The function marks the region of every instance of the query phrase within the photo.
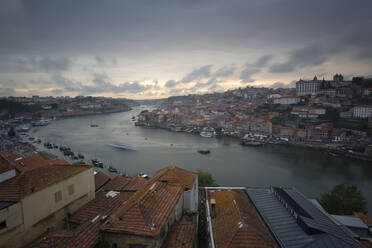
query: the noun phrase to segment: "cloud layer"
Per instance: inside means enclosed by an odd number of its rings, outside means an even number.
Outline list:
[[[284,0],[233,0],[229,1],[219,0],[185,1],[180,0],[136,1],[67,0],[63,1],[51,0],[26,1],[18,0],[2,0],[0,6],[0,95],[60,94],[99,94],[144,98],[164,97],[169,95],[216,91],[246,85],[272,85],[277,82],[290,82],[299,78],[322,74],[328,77],[335,73],[343,73],[347,75],[370,75],[372,66],[372,14],[372,0],[351,1],[347,0],[314,1],[300,0],[296,1]]]

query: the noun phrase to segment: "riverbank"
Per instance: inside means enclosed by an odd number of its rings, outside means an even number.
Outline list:
[[[350,150],[341,150],[336,147],[346,145],[347,144],[337,143],[339,144],[329,143],[324,144],[316,143],[309,143],[286,141],[282,140],[278,137],[272,136],[266,140],[259,140],[260,143],[265,144],[277,145],[286,146],[296,147],[313,150],[325,152],[331,156],[340,156],[363,161],[372,162],[372,157],[364,154],[355,152]],[[177,126],[161,125],[156,123],[136,122],[135,126],[150,128],[157,128],[164,129],[169,131],[176,132],[195,133],[199,134],[202,129],[198,127],[188,128]],[[237,132],[231,132],[223,133],[223,132],[218,135],[220,137],[232,137],[241,140],[245,135]]]

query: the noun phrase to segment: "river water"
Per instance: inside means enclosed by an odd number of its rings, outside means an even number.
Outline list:
[[[131,118],[139,113],[144,107],[135,107],[130,112],[101,115],[79,117],[57,120],[45,127],[35,128],[31,131],[33,136],[61,145],[67,145],[75,152],[79,152],[86,156],[86,162],[93,158],[97,158],[107,166],[111,165],[121,172],[133,176],[138,172],[145,172],[150,175],[162,168],[171,165],[175,165],[193,171],[200,169],[211,172],[219,185],[224,186],[286,186],[295,187],[309,197],[318,197],[320,193],[328,191],[336,184],[344,183],[357,185],[369,202],[369,212],[372,213],[372,163],[337,157],[331,157],[321,152],[291,147],[269,145],[257,148],[240,146],[238,140],[231,138],[204,138],[198,135],[143,127],[135,127]],[[126,143],[136,147],[136,151],[123,150],[108,146],[112,142]],[[212,152],[206,156],[196,152],[201,149],[208,149]],[[59,151],[54,150],[55,154],[64,157]],[[90,127],[91,123],[100,125],[98,127]]]

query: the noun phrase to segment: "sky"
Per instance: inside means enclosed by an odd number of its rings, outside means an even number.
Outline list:
[[[27,96],[36,95],[45,96],[84,95],[146,99],[162,98],[176,95],[212,93],[245,86],[288,87],[293,86],[296,80],[315,77],[330,79],[335,73],[342,73],[346,79],[355,76],[372,77],[372,0],[228,0],[85,0],[0,0],[0,96]]]

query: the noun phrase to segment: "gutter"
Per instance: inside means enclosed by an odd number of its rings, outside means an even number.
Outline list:
[[[207,219],[210,233],[210,237],[211,243],[210,241],[211,247],[211,248],[215,248],[214,241],[212,225],[211,220],[209,206],[209,202],[207,198],[207,186],[205,189],[206,199],[207,215]]]

